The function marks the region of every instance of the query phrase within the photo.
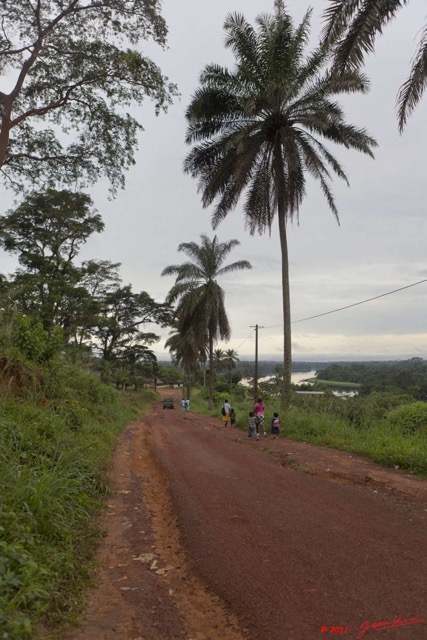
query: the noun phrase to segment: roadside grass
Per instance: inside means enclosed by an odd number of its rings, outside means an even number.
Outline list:
[[[81,607],[83,590],[91,583],[93,572],[93,553],[101,535],[95,517],[102,510],[108,490],[105,475],[118,435],[137,413],[114,390],[100,383],[95,376],[74,366],[59,361],[40,368],[37,374],[37,390],[33,387],[27,396],[13,397],[13,386],[9,387],[10,393],[0,399],[0,634],[9,640],[22,640],[35,637],[46,637],[48,630],[75,619]],[[39,636],[36,630],[41,626],[45,631]]]
[[[427,478],[427,418],[427,403],[415,403],[405,396],[393,396],[373,394],[371,398],[342,399],[330,397],[320,399],[295,397],[293,404],[284,416],[281,411],[278,400],[274,398],[266,399],[266,431],[270,430],[270,423],[273,412],[277,411],[281,419],[281,436],[298,441],[345,451],[367,457],[387,467],[397,466],[421,477]],[[220,411],[224,397],[228,397],[237,414],[237,426],[246,431],[248,413],[252,406],[252,398],[243,399],[229,394],[215,394],[214,410],[209,411],[203,393],[195,390],[192,399],[192,410],[221,419]]]
[[[420,430],[414,433],[404,433],[398,426],[391,424],[387,418],[361,422],[357,426],[351,424],[348,420],[322,412],[310,411],[296,407],[291,407],[285,419],[284,435],[292,439],[317,445],[346,451],[367,457],[387,467],[393,467],[398,466],[422,477],[427,477],[427,430]]]

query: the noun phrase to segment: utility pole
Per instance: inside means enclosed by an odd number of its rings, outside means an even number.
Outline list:
[[[254,384],[254,391],[255,401],[257,400],[258,396],[258,332],[259,328],[264,328],[263,326],[259,326],[257,323],[255,326],[250,326],[250,328],[255,328],[255,361]]]

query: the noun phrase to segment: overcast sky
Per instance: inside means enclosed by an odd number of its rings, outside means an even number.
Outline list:
[[[365,70],[372,82],[370,95],[343,99],[348,122],[366,128],[379,142],[375,160],[344,148],[335,150],[350,179],[350,188],[339,182],[332,184],[342,222],[339,227],[316,183],[308,182],[308,195],[301,209],[300,224],[288,225],[294,360],[427,357],[427,282],[386,297],[333,314],[303,322],[299,320],[367,299],[427,278],[426,240],[427,236],[426,196],[427,96],[410,119],[402,137],[398,133],[394,102],[400,84],[406,79],[427,12],[425,0],[412,0],[376,43],[376,54],[368,58]],[[273,10],[273,0],[163,0],[163,14],[169,27],[168,50],[164,52],[151,45],[144,49],[160,66],[169,79],[177,84],[181,95],[167,113],[156,117],[150,103],[135,114],[144,126],[135,167],[127,174],[127,186],[114,201],[108,201],[106,183],[100,183],[90,192],[106,225],[104,233],[90,239],[81,254],[81,259],[96,258],[122,262],[122,279],[136,290],[145,290],[158,301],[163,301],[175,278],[159,276],[165,266],[182,262],[187,258],[176,250],[180,242],[199,241],[203,232],[213,237],[210,221],[212,210],[202,208],[195,180],[181,172],[183,160],[189,150],[184,143],[185,127],[184,113],[204,65],[211,62],[233,66],[232,53],[224,48],[223,21],[228,12],[241,11],[252,23],[256,15]],[[221,279],[233,336],[230,341],[216,346],[236,349],[242,359],[254,357],[253,324],[265,326],[259,333],[259,357],[282,358],[283,336],[280,251],[276,219],[271,236],[250,236],[245,228],[240,204],[215,231],[220,241],[238,239],[241,243],[229,256],[229,262],[248,258],[254,269],[233,274]],[[315,43],[320,31],[326,0],[313,0],[312,38]],[[289,0],[286,7],[298,22],[309,5],[300,0]],[[168,333],[163,331],[161,341],[153,348],[160,359],[165,357],[164,343]],[[0,255],[0,272],[10,271],[10,258]],[[11,195],[4,200],[11,205]]]

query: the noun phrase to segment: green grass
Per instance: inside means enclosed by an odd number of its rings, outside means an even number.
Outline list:
[[[74,619],[80,609],[83,589],[91,582],[93,574],[92,557],[100,535],[95,516],[102,510],[108,489],[105,483],[104,474],[119,434],[136,413],[115,391],[101,384],[94,376],[75,367],[58,362],[38,371],[38,388],[26,397],[14,398],[12,393],[0,400],[0,636],[13,640],[21,640],[34,637],[34,629],[40,624],[49,629]]]
[[[350,452],[365,456],[388,467],[393,467],[397,465],[422,477],[427,477],[427,432],[421,430],[413,434],[404,433],[400,428],[393,425],[386,418],[363,422],[357,426],[353,426],[348,420],[326,413],[306,410],[296,407],[292,407],[287,414],[285,428],[286,436],[292,439]]]

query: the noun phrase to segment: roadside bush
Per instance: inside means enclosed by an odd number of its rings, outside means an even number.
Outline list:
[[[427,403],[419,401],[417,402],[398,407],[388,412],[386,418],[389,423],[398,427],[402,430],[403,433],[414,433],[421,429],[427,429]]]

